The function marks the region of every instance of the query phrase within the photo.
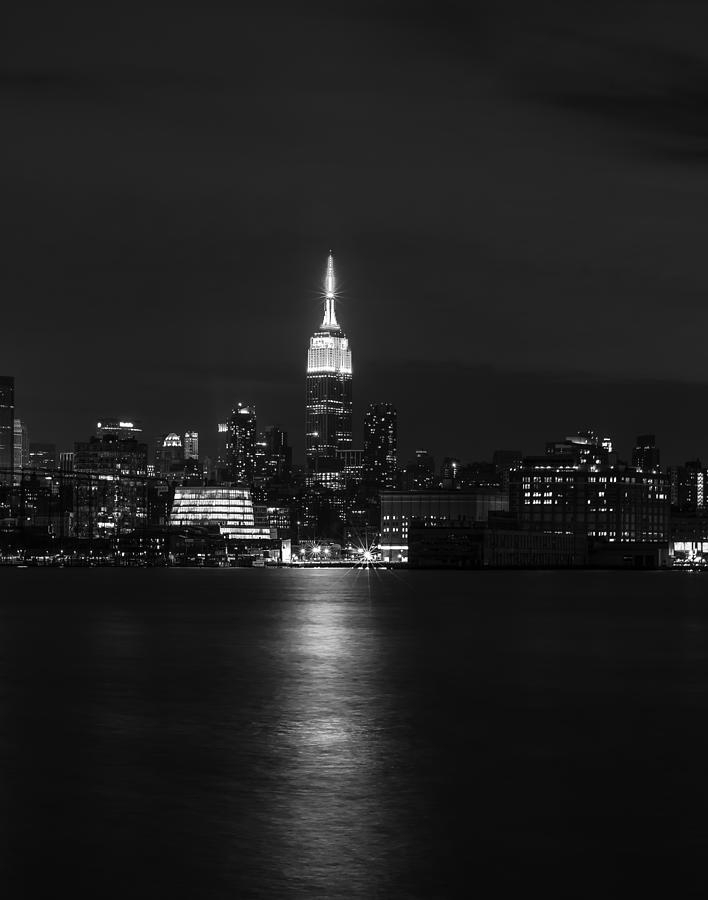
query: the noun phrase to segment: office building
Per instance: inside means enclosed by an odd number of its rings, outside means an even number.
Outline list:
[[[307,479],[310,484],[320,484],[336,489],[342,488],[342,462],[339,452],[352,447],[352,357],[348,341],[336,317],[336,292],[333,255],[329,254],[325,281],[324,316],[319,329],[310,339],[307,361],[306,392],[306,441]]]
[[[394,489],[397,485],[397,411],[392,404],[383,402],[369,404],[364,419],[364,448],[363,471],[364,483],[369,494],[376,495],[380,489]]]
[[[155,445],[155,474],[173,480],[180,477],[184,470],[185,459],[184,448],[180,435],[174,432],[158,436]]]
[[[351,487],[362,484],[364,477],[364,451],[361,449],[348,449],[339,451],[338,454],[341,461],[341,475],[342,481],[345,487]]]
[[[281,483],[289,482],[292,472],[292,449],[288,442],[288,433],[277,425],[267,426],[264,432],[265,446],[265,468],[267,477],[270,482]]]
[[[407,491],[418,490],[431,490],[436,486],[435,469],[435,459],[426,449],[417,449],[415,453],[415,458],[407,463],[402,472],[402,488]]]
[[[199,460],[199,440],[198,431],[191,430],[186,432],[185,431],[183,447],[184,445],[184,456],[185,460]]]
[[[50,471],[57,468],[57,450],[56,445],[52,443],[30,442],[28,456],[28,468],[32,471]]]
[[[255,406],[239,403],[233,410],[228,422],[228,435],[227,456],[229,465],[231,481],[235,484],[250,487],[253,483],[256,470],[256,459],[257,425]]]
[[[14,395],[15,384],[13,376],[0,376],[0,483],[12,483],[14,470],[14,410],[15,406]]]
[[[670,502],[677,512],[686,513],[703,511],[708,502],[708,473],[699,459],[687,461],[683,466],[670,467],[668,471],[670,486]]]
[[[656,440],[654,435],[638,435],[632,455],[632,466],[642,470],[653,471],[659,470],[660,466],[660,453],[659,449],[656,445]]]
[[[643,472],[630,466],[600,467],[593,465],[578,465],[570,455],[551,456],[525,457],[522,465],[511,472],[510,491],[510,508],[521,527],[531,530],[571,534],[606,542],[667,542],[669,534],[669,486],[663,474],[656,472]]]
[[[102,436],[94,436],[84,442],[76,442],[73,457],[73,471],[77,473],[105,474],[115,476],[147,477],[148,446],[134,438],[123,438],[111,433],[107,433]],[[62,454],[66,460],[66,454]]]

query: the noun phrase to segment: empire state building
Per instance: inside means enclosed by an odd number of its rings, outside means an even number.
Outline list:
[[[352,447],[352,360],[348,342],[336,317],[335,303],[336,295],[333,255],[330,250],[325,281],[324,316],[318,331],[310,338],[307,362],[306,401],[306,452],[309,483],[319,483],[335,488],[341,486],[342,462],[338,452]]]

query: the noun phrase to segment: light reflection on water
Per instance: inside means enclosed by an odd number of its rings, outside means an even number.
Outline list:
[[[705,581],[680,575],[557,573],[398,573],[363,571],[258,571],[36,572],[1,572],[0,617],[0,851],[1,877],[17,896],[46,895],[50,885],[72,881],[75,896],[333,897],[459,896],[461,887],[493,877],[499,889],[519,891],[540,880],[549,889],[572,881],[577,896],[586,888],[635,893],[651,863],[653,887],[681,876],[687,896],[701,877],[708,827],[696,811],[705,808],[708,692]],[[59,578],[65,591],[60,599],[52,593]]]

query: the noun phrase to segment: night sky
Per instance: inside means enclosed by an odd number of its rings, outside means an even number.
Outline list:
[[[341,292],[338,314],[353,347],[356,422],[370,400],[389,400],[398,406],[402,461],[418,446],[465,459],[488,458],[497,446],[541,453],[544,441],[587,427],[612,436],[627,456],[637,432],[655,432],[667,463],[708,454],[706,336],[708,281],[708,10],[701,2],[602,2],[566,3],[282,3],[193,5],[15,4],[0,29],[2,319],[0,373],[16,376],[17,414],[28,422],[31,440],[55,440],[63,450],[92,433],[96,418],[111,414],[143,418],[148,434],[197,426],[205,444],[236,401],[256,402],[260,426],[277,422],[289,430],[298,459],[303,453],[305,359],[309,337],[321,319],[320,295],[328,249],[334,248]]]

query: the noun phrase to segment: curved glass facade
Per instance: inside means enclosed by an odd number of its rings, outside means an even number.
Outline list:
[[[181,487],[176,489],[170,519],[170,525],[183,526],[219,525],[221,534],[232,540],[259,540],[270,536],[270,529],[255,527],[253,507],[250,491],[242,489],[214,487]]]

